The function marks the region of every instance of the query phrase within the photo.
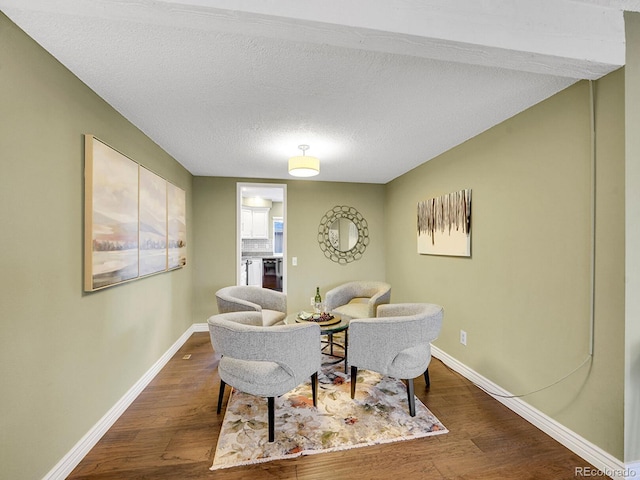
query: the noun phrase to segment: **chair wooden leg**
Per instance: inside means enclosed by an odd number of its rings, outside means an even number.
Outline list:
[[[355,366],[351,366],[351,398],[354,399],[355,395],[355,391],[357,379],[357,367]]]
[[[274,430],[275,416],[274,411],[275,407],[274,402],[274,397],[268,397],[268,440],[270,443],[274,442],[275,434]]]
[[[414,384],[413,379],[408,379],[407,382],[407,390],[410,416],[414,417],[415,415],[415,403]]]
[[[225,382],[221,380],[220,383],[219,395],[217,409],[217,414],[220,414],[222,405],[225,388]]]
[[[430,386],[430,379],[429,372],[428,368],[427,368],[424,373],[424,377],[426,386],[428,389]]]
[[[314,372],[311,378],[312,395],[313,401],[313,406],[317,408],[317,399],[318,379],[318,373]]]

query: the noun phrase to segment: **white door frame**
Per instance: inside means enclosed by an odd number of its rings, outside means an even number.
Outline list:
[[[237,185],[236,218],[236,285],[240,285],[241,279],[242,243],[241,227],[242,203],[242,192],[243,188],[253,187],[264,188],[278,188],[283,190],[283,213],[282,215],[284,224],[283,227],[283,259],[282,263],[283,283],[283,292],[287,293],[287,233],[288,229],[287,208],[287,184],[268,183],[238,182]]]

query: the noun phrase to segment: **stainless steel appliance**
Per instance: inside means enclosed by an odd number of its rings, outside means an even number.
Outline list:
[[[279,291],[282,291],[282,257],[274,257],[272,258],[263,258],[262,269],[263,267],[262,285],[263,287]]]

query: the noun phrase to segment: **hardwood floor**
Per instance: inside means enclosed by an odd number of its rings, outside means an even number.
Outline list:
[[[425,479],[576,479],[576,467],[595,468],[436,360],[430,366],[431,388],[427,391],[422,376],[415,381],[416,394],[450,431],[448,434],[408,441],[308,456],[210,472],[210,468],[224,411],[216,415],[216,405],[219,382],[216,359],[207,333],[195,333],[68,477],[75,480],[88,479],[209,479],[224,480],[257,479],[361,479],[365,480],[402,478]]]

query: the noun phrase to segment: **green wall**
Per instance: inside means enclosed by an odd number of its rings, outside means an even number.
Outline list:
[[[387,280],[394,286],[394,301],[428,301],[445,306],[445,322],[436,346],[515,395],[530,392],[550,384],[576,368],[588,357],[590,332],[591,172],[589,83],[581,82],[417,168],[386,185]],[[597,250],[595,353],[592,361],[557,386],[523,398],[524,400],[621,460],[623,452],[624,288],[624,73],[621,69],[597,82]],[[418,255],[416,251],[416,202],[465,188],[472,188],[472,257],[464,258]],[[459,344],[460,329],[467,331],[467,347]]]
[[[191,212],[192,175],[76,78],[0,13],[0,217],[2,221],[3,252],[0,258],[0,375],[3,393],[0,397],[0,477],[16,480],[42,478],[146,372],[191,325],[192,266],[89,294],[83,294],[83,133],[91,133],[187,191],[187,213]],[[188,218],[188,243],[192,237],[192,218]]]
[[[316,286],[320,287],[322,293],[343,282],[360,279],[385,280],[385,237],[384,186],[372,184],[295,181],[274,181],[287,185],[287,282],[288,308],[291,312],[309,308],[309,299],[315,292]],[[208,317],[217,312],[215,293],[218,289],[236,283],[236,201],[237,195],[236,186],[238,182],[268,183],[263,180],[209,177],[194,177],[194,232],[197,255],[194,265],[194,322],[205,322]],[[336,264],[325,257],[317,242],[318,226],[324,214],[335,205],[348,205],[357,209],[367,221],[370,234],[370,243],[361,260],[345,265]],[[298,265],[293,267],[290,259],[297,256]]]
[[[625,403],[626,407],[625,424],[625,453],[624,458],[626,462],[640,462],[640,297],[638,293],[640,286],[640,231],[638,227],[640,215],[640,135],[640,61],[640,14],[626,12],[625,17],[627,51],[625,92],[626,98],[625,122],[626,132],[626,240],[626,303],[625,359]],[[640,463],[635,466],[640,470]]]
[[[216,311],[214,292],[236,281],[236,183],[252,179],[194,177],[0,14],[0,204],[5,252],[0,258],[0,368],[4,391],[0,401],[0,463],[7,478],[39,478],[47,473],[193,323],[203,322]],[[436,346],[511,392],[524,393],[549,384],[578,366],[587,356],[589,344],[590,181],[589,88],[583,81],[385,185],[286,181],[288,199],[288,291],[290,312],[305,308],[317,285],[325,291],[345,281],[367,278],[391,282],[393,302],[424,301],[445,305],[445,324]],[[629,113],[629,105],[639,105],[637,97],[625,98],[625,71],[619,70],[596,83],[597,158],[595,348],[593,361],[556,386],[524,400],[618,458],[638,459],[638,408],[624,405],[626,364],[628,402],[638,399],[638,325],[634,311],[627,312],[627,339],[625,343],[625,232],[625,100],[627,104],[627,128],[637,129],[638,119]],[[82,293],[83,207],[83,133],[92,133],[187,191],[188,267],[87,295]],[[473,189],[472,258],[459,258],[416,255],[416,202],[463,188]],[[342,267],[326,259],[317,244],[317,226],[323,214],[336,204],[356,207],[368,222],[371,242],[362,260]],[[467,348],[457,342],[460,328],[468,332]],[[638,76],[635,63],[627,75]],[[632,156],[636,145],[627,139]]]

